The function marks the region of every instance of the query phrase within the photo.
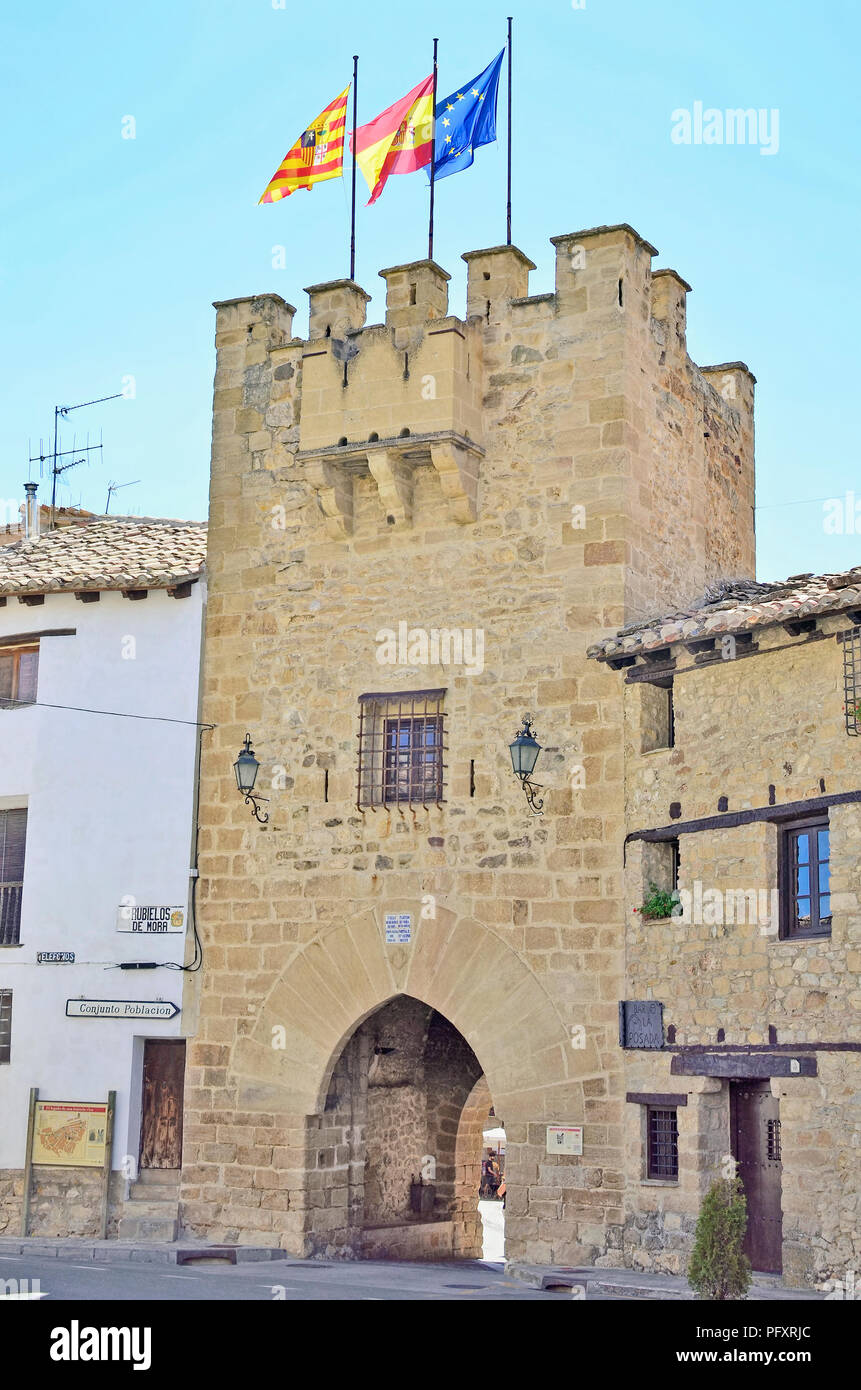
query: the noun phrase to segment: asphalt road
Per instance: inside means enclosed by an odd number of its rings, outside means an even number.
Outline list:
[[[41,1295],[41,1302],[70,1300],[99,1301],[295,1301],[533,1300],[546,1301],[571,1295],[537,1291],[495,1269],[479,1263],[415,1264],[372,1262],[327,1263],[285,1260],[247,1263],[234,1266],[217,1264],[182,1268],[170,1265],[125,1262],[79,1263],[53,1257],[0,1255],[0,1281],[16,1280],[22,1297]]]

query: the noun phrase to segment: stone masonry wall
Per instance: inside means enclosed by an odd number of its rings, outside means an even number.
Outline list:
[[[654,846],[634,841],[627,846],[627,998],[663,1000],[665,1026],[675,1025],[677,1045],[717,1044],[719,1028],[726,1044],[769,1044],[771,1026],[779,1043],[858,1044],[861,961],[861,805],[852,802],[830,808],[832,936],[805,940],[779,939],[770,916],[777,882],[778,825],[761,822],[679,836],[679,888],[762,893],[769,917],[702,911],[703,921],[647,920],[636,913],[654,871]],[[790,638],[781,627],[756,633],[760,654],[698,668],[680,647],[674,679],[676,747],[640,753],[647,698],[636,685],[625,689],[628,831],[671,825],[670,803],[681,802],[680,822],[716,815],[723,795],[730,813],[858,790],[860,742],[847,736],[843,724],[841,648],[833,635],[850,624],[842,615],[819,623],[824,639]],[[861,1139],[861,1060],[858,1050],[818,1051],[816,1078],[771,1078],[782,1122],[784,1278],[789,1283],[839,1277],[859,1265],[858,1158]],[[637,1093],[688,1092],[688,1107],[679,1110],[680,1178],[672,1191],[645,1182],[636,1169],[643,1152],[640,1106],[626,1105],[629,1186],[626,1201],[626,1250],[633,1261],[675,1270],[685,1265],[699,1201],[729,1150],[728,1083],[699,1077],[671,1076],[668,1054],[627,1052],[625,1089]]]
[[[364,292],[345,284],[312,287],[310,340],[292,339],[292,309],[273,295],[218,305],[209,547],[209,597],[203,718],[216,726],[205,741],[201,786],[201,923],[205,952],[199,1035],[189,1055],[183,1209],[187,1229],[218,1239],[279,1243],[300,1254],[313,1247],[319,1210],[307,1205],[321,1114],[334,1060],[359,1020],[397,993],[412,994],[448,1018],[475,1051],[508,1134],[507,1254],[540,1261],[588,1261],[621,1244],[625,1085],[616,1034],[625,942],[620,847],[624,832],[621,681],[584,659],[595,633],[752,565],[752,435],[750,374],[731,368],[737,395],[729,402],[682,352],[678,303],[650,273],[651,247],[624,226],[558,238],[556,292],[528,297],[528,260],[513,247],[470,253],[466,319],[448,315],[444,272],[427,262],[388,270],[386,324],[363,328]],[[444,688],[448,751],[443,805],[356,809],[357,714],[360,693]],[[484,637],[481,665],[379,664],[379,632],[459,628]],[[537,717],[545,814],[533,818],[512,774],[507,746],[527,709]],[[247,728],[253,732],[270,819],[262,830],[236,795],[231,765]],[[545,1161],[546,1125],[555,1121],[585,1124],[584,1156]],[[666,510],[672,485],[694,498],[698,525],[686,531]],[[412,941],[387,945],[382,920],[391,911],[412,913]],[[324,1219],[331,1232],[347,1230],[343,1206]]]

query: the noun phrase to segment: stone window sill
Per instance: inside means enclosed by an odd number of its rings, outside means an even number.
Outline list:
[[[11,943],[0,943],[0,949],[17,949],[22,947],[27,943],[21,942],[13,942]]]
[[[640,1186],[677,1188],[680,1185],[678,1179],[655,1179],[645,1178],[640,1180]]]

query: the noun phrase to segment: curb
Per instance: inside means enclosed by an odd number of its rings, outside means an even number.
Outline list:
[[[190,1265],[199,1260],[220,1260],[233,1264],[285,1260],[289,1258],[287,1251],[277,1248],[249,1246],[190,1246],[178,1242],[171,1244],[135,1245],[114,1241],[73,1243],[69,1241],[48,1241],[38,1238],[18,1238],[0,1237],[0,1261],[3,1255],[35,1255],[73,1261],[91,1260],[95,1263],[128,1262],[173,1265]]]

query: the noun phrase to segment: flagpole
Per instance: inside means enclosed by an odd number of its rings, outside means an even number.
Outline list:
[[[437,92],[437,60],[438,40],[434,37],[433,44],[433,68],[432,113],[431,158],[430,182],[429,223],[428,246],[428,259],[433,261],[434,215],[436,144],[436,114]]]
[[[511,221],[512,205],[511,193],[512,175],[512,18],[508,16],[508,58],[507,69],[508,93],[507,116],[507,232],[506,245],[512,245]]]
[[[349,280],[355,280],[355,237],[356,215],[356,151],[357,129],[357,87],[358,55],[353,55],[353,112],[352,135],[352,178],[351,211],[350,262]]]

